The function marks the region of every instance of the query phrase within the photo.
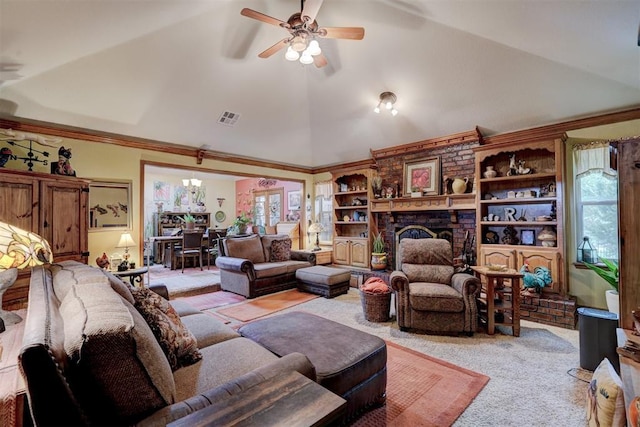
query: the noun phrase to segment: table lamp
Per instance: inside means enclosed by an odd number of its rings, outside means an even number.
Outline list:
[[[317,222],[312,224],[311,225],[308,231],[311,233],[315,233],[316,235],[315,248],[314,246],[313,251],[319,251],[322,249],[319,245],[319,234],[324,231],[324,228],[321,223]]]
[[[1,305],[2,297],[4,293],[15,281],[18,274],[18,270],[53,262],[53,255],[49,243],[39,235],[21,229],[4,222],[0,222],[0,318],[3,322],[2,328],[6,325],[12,325],[20,322],[22,318],[13,312],[2,310]]]
[[[130,233],[122,233],[119,241],[116,247],[119,248],[125,248],[125,252],[123,256],[124,262],[128,269],[129,263],[129,258],[130,256],[129,251],[129,247],[136,246],[135,242],[134,242]]]

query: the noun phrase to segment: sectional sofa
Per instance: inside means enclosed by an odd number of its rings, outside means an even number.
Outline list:
[[[25,377],[31,414],[36,425],[164,425],[210,405],[229,399],[253,386],[283,373],[295,371],[316,381],[315,367],[302,353],[293,353],[280,357],[250,339],[242,337],[232,328],[178,300],[170,302],[150,290],[133,288],[109,273],[77,262],[68,261],[49,266],[33,268],[23,347],[18,361]]]

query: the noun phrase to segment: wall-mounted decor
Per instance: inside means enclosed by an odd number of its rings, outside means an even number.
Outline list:
[[[132,225],[131,200],[131,181],[109,181],[95,180],[90,183],[89,200],[89,231],[105,230],[130,229]]]
[[[168,202],[170,199],[170,184],[166,182],[159,181],[155,181],[153,185],[153,200],[160,202]]]
[[[296,190],[294,191],[290,191],[286,194],[288,194],[288,210],[300,210],[301,204],[301,192],[300,190]]]
[[[403,194],[409,197],[413,187],[417,188],[425,194],[430,195],[438,195],[440,192],[440,159],[438,156],[429,158],[404,162],[404,183]]]

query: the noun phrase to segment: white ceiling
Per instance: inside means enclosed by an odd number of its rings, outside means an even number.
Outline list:
[[[478,125],[486,136],[640,106],[640,49],[637,45],[640,19],[640,1],[592,0],[497,0],[493,1],[325,0],[316,19],[320,26],[361,26],[366,29],[363,41],[321,39],[320,44],[330,64],[322,69],[285,61],[283,51],[265,60],[256,55],[287,35],[286,30],[240,16],[244,6],[284,21],[301,6],[297,0],[156,0],[152,1],[0,0],[0,114],[198,147],[289,164],[312,167],[367,159],[371,150],[467,131]],[[388,90],[397,93],[399,116],[372,113],[380,93]],[[242,115],[233,128],[216,123],[225,110]]]

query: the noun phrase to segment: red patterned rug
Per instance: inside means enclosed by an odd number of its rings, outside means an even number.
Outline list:
[[[198,295],[174,298],[186,301],[195,308],[201,311],[237,303],[247,300],[245,297],[230,292],[222,291],[217,291]]]
[[[220,309],[214,310],[217,314],[232,318],[243,322],[247,322],[285,309],[308,301],[319,297],[317,295],[298,291],[297,288],[260,297],[238,304]]]
[[[387,366],[388,376],[386,405],[372,410],[364,414],[352,424],[357,427],[370,426],[451,426],[489,381],[489,377],[457,366],[442,360],[428,356],[405,347],[387,341],[388,359]]]

